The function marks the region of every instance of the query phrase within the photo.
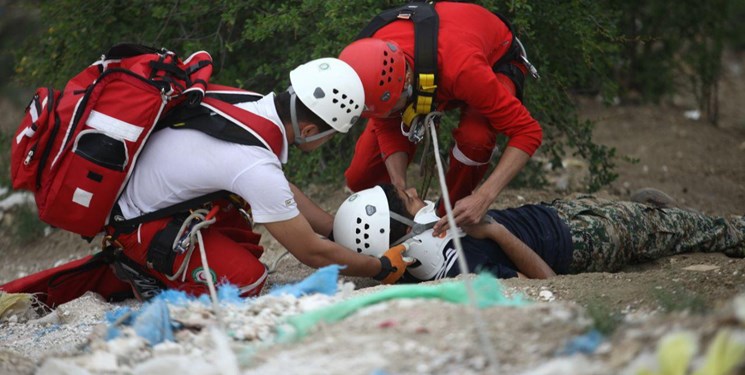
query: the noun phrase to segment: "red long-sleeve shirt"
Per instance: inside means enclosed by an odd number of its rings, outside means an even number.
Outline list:
[[[532,155],[542,142],[542,131],[539,124],[517,98],[512,95],[497,79],[491,67],[507,52],[513,37],[507,26],[495,15],[483,7],[474,4],[439,2],[434,5],[439,17],[438,48],[438,86],[435,100],[441,110],[456,101],[464,103],[484,116],[495,130],[509,137],[508,146],[513,146]],[[367,124],[374,127],[382,154],[386,157],[395,152],[408,150],[412,146],[400,130],[400,118],[394,119],[371,119]],[[396,42],[405,54],[409,63],[413,68],[414,44],[414,27],[412,21],[395,21],[376,32],[373,37]]]

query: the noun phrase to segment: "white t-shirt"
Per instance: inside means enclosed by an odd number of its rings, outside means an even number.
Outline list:
[[[239,195],[250,204],[254,221],[258,223],[276,222],[291,219],[299,214],[294,198],[282,169],[282,164],[275,154],[263,147],[242,145],[220,140],[196,130],[166,128],[153,133],[141,153],[128,184],[118,202],[126,220],[191,199],[220,190],[227,190]],[[271,120],[285,133],[273,103],[273,95],[268,95],[258,101],[238,104],[238,106]],[[287,146],[285,141],[281,155],[286,162]]]

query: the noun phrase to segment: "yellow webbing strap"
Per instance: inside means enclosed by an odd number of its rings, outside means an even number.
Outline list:
[[[421,95],[417,95],[416,106],[416,112],[419,114],[424,114],[428,113],[432,111],[432,106],[434,93],[437,87],[435,83],[435,75],[431,73],[427,74],[419,74],[418,80],[419,86],[419,91],[424,93],[431,94],[429,96]]]
[[[402,115],[402,122],[407,126],[405,127],[410,127],[412,122],[417,115],[418,115],[414,107],[414,104],[411,104],[407,106]]]

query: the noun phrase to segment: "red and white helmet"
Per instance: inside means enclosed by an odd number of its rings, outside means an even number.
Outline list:
[[[359,118],[364,107],[365,97],[363,85],[359,77],[353,68],[345,62],[335,58],[320,58],[301,65],[290,72],[290,80],[292,89],[297,97],[304,105],[328,124],[336,131],[342,133],[347,133],[351,127]],[[293,126],[297,127],[296,120],[293,118]],[[299,134],[298,129],[294,131]]]
[[[366,108],[362,115],[364,117],[384,117],[391,111],[398,101],[405,87],[406,81],[406,63],[404,54],[395,42],[372,38],[364,38],[351,43],[340,53],[339,58],[351,65],[361,78],[364,88],[366,100]]]

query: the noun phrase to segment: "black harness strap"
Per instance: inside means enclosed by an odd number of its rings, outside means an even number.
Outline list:
[[[520,47],[516,41],[516,33],[512,25],[508,19],[499,13],[495,12],[491,12],[494,14],[505,24],[512,35],[512,37],[508,51],[492,66],[492,70],[496,73],[500,73],[510,78],[515,86],[515,93],[518,100],[523,101],[524,86],[525,80],[525,74],[516,66],[512,63],[515,62],[522,64],[520,55],[521,51]]]
[[[437,53],[439,22],[439,17],[431,3],[419,3],[417,4],[409,4],[380,13],[357,35],[356,39],[370,37],[382,27],[396,20],[411,20],[414,24],[415,43],[414,60],[414,72],[416,81],[414,87],[414,101],[421,110],[426,104],[420,106],[420,97],[429,98],[426,102],[430,108],[422,113],[426,113],[435,110],[434,100],[437,80]],[[431,75],[431,79],[426,82],[421,78]]]
[[[111,237],[116,238],[119,233],[129,233],[135,229],[137,225],[143,223],[160,219],[189,211],[206,203],[220,199],[229,197],[232,193],[228,191],[222,190],[188,200],[177,204],[130,219],[124,219],[118,204],[114,206],[109,223],[116,231]]]

